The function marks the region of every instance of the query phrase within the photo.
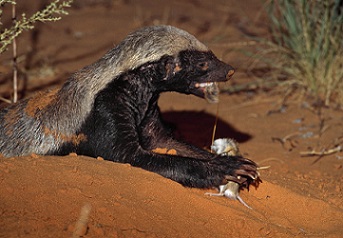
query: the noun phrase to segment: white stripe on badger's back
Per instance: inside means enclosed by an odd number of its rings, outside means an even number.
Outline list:
[[[127,70],[136,68],[145,63],[159,60],[164,55],[177,56],[178,53],[185,50],[209,51],[207,47],[199,41],[192,35],[185,31],[171,26],[152,26],[137,31],[129,35],[119,46],[122,49],[126,49],[125,52],[126,59],[120,61],[124,63],[117,69],[123,72]]]

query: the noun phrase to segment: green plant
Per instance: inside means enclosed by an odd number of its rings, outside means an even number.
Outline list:
[[[60,0],[56,0],[52,2],[40,11],[38,11],[31,16],[32,17],[27,18],[25,13],[21,14],[21,19],[17,20],[16,9],[16,0],[0,0],[0,25],[2,25],[1,19],[3,11],[4,4],[12,4],[12,24],[9,28],[1,29],[0,34],[0,54],[4,52],[11,43],[13,47],[13,98],[12,102],[17,102],[17,49],[16,38],[25,30],[29,30],[33,29],[36,22],[43,22],[56,21],[61,19],[61,16],[55,16],[58,15],[66,15],[69,13],[64,9],[71,6],[72,0],[67,0],[60,2]],[[0,97],[0,101],[11,103],[11,101],[7,99]]]
[[[58,15],[66,15],[69,13],[64,9],[71,6],[72,0],[68,0],[60,2],[60,0],[55,0],[48,5],[42,10],[37,12],[28,18],[25,13],[22,14],[20,19],[13,22],[12,26],[7,29],[1,29],[0,38],[0,53],[6,50],[7,46],[11,44],[16,37],[21,34],[24,30],[28,30],[33,29],[36,22],[41,22],[56,21],[61,19],[61,16],[55,16]],[[2,10],[1,8],[4,4],[9,3],[15,5],[17,1],[13,0],[0,0],[0,18],[2,14]]]
[[[338,103],[343,104],[343,7],[340,0],[270,0],[266,6],[267,11],[270,22],[271,39],[259,39],[257,40],[265,46],[258,53],[259,60],[263,62],[268,66],[270,74],[268,74],[276,79],[275,75],[281,76],[286,84],[295,86],[307,94],[311,95],[326,105],[333,101]]]

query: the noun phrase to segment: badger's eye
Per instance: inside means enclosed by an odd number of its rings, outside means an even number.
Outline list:
[[[205,71],[207,70],[209,66],[208,67],[208,62],[206,61],[201,62],[197,63],[197,67],[202,70]]]

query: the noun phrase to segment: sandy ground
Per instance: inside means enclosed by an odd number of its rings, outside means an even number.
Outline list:
[[[0,158],[0,237],[343,237],[343,167],[343,152],[338,152],[323,156],[300,156],[305,152],[330,150],[343,145],[343,112],[331,109],[313,110],[310,100],[293,96],[287,102],[287,106],[279,110],[283,97],[279,92],[243,92],[233,95],[221,94],[219,105],[211,105],[199,98],[172,93],[163,94],[159,102],[165,119],[175,124],[176,135],[201,147],[208,147],[211,143],[212,132],[218,111],[218,119],[216,137],[232,137],[239,142],[242,153],[262,166],[271,166],[261,171],[262,182],[258,188],[241,191],[241,198],[254,209],[248,209],[238,202],[221,197],[209,197],[204,193],[216,191],[186,188],[159,175],[126,165],[75,155],[59,157],[33,155],[19,158]],[[37,25],[36,31],[24,34],[18,41],[21,74],[20,88],[25,87],[25,97],[44,88],[60,85],[70,73],[94,61],[102,55],[137,27],[153,24],[171,24],[189,31],[208,45],[219,57],[237,68],[237,72],[232,81],[222,87],[255,80],[245,72],[250,59],[234,50],[249,42],[245,35],[264,35],[267,31],[267,24],[261,10],[262,4],[256,0],[204,1],[150,1],[146,0],[118,1],[80,1],[70,11],[70,15],[55,23]],[[1,56],[0,96],[10,96],[10,84],[5,83],[10,71],[10,51]],[[31,0],[20,4],[19,10],[32,11],[38,8],[37,1]]]

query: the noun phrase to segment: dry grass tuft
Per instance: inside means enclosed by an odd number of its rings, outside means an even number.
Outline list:
[[[266,8],[270,22],[270,31],[271,35],[269,39],[255,39],[260,44],[257,44],[258,52],[253,54],[256,58],[259,65],[266,69],[262,74],[263,81],[269,85],[281,85],[290,87],[300,89],[303,95],[311,96],[321,105],[329,106],[332,103],[343,105],[343,7],[340,0],[315,0],[311,1],[303,0],[271,0],[266,4]]]

